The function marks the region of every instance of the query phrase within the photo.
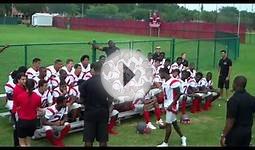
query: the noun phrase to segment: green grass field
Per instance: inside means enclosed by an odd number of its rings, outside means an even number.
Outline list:
[[[94,40],[94,39],[100,42],[105,42],[111,39],[115,41],[146,40],[165,39],[167,38],[156,38],[141,36],[135,36],[118,34],[102,33],[82,31],[74,31],[51,28],[28,28],[20,25],[18,26],[0,26],[0,44],[14,44],[37,43],[60,42],[85,42]],[[207,112],[202,112],[198,114],[190,114],[192,125],[181,125],[182,131],[187,138],[188,146],[219,146],[219,141],[220,135],[225,123],[225,99],[220,99],[214,102],[212,110]],[[135,127],[138,122],[143,120],[144,119],[140,116],[123,121],[117,128],[120,135],[110,136],[109,145],[112,146],[154,146],[160,143],[164,137],[164,130],[157,129],[148,135],[140,135],[135,133]],[[89,46],[85,44],[79,44],[81,45],[57,46],[40,46],[28,47],[28,59],[29,65],[34,56],[42,58],[42,65],[48,65],[52,63],[56,57],[64,60],[69,57],[74,59],[77,62],[82,54],[89,54],[91,57],[91,50]],[[245,44],[241,44],[240,49],[240,58],[234,61],[231,81],[238,74],[244,74],[248,79],[247,90],[254,96],[255,86],[254,87],[255,80],[253,77],[254,69],[253,65],[255,53],[253,50],[253,45]],[[1,93],[3,93],[3,85],[7,80],[8,73],[19,66],[24,64],[24,47],[12,47],[0,54],[0,62],[1,66],[0,77]],[[0,118],[0,146],[12,146],[12,128],[9,123],[7,118]],[[186,51],[189,58],[193,58],[196,43],[192,42],[187,42],[183,43],[179,43],[176,47],[177,51],[175,56],[179,55],[181,52]],[[67,146],[82,146],[82,132],[69,134],[64,141]],[[211,64],[211,54],[212,42],[203,42],[201,47],[209,50],[202,53],[203,59],[200,60],[200,64]],[[181,141],[174,130],[169,142],[170,146],[179,146]],[[48,142],[45,139],[33,141],[32,146],[50,146]],[[140,48],[146,53],[151,50],[151,44],[146,44],[138,44],[133,48]],[[216,70],[211,67],[207,67],[208,69],[199,70],[203,72],[208,71],[212,71],[214,75],[214,83],[217,87]],[[162,47],[167,55],[170,54],[169,43],[157,43]],[[1,102],[0,111],[4,111],[2,101]],[[127,45],[116,45],[122,48],[127,47]],[[155,125],[155,119],[153,114],[152,120]],[[219,58],[220,53],[217,53],[217,58]],[[252,139],[252,144],[255,144],[254,139]],[[97,58],[101,53],[97,53]]]

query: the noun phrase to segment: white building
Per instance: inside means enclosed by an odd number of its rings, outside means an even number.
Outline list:
[[[57,14],[41,13],[36,13],[32,15],[32,26],[52,26],[53,24],[53,17],[56,16],[57,16]]]

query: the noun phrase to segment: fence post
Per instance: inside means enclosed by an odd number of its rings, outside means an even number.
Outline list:
[[[26,68],[27,66],[27,45],[24,45],[24,51],[25,63]]]
[[[96,62],[96,48],[92,47],[92,61],[93,63]],[[93,40],[93,44],[96,44],[96,42],[97,41]]]
[[[175,38],[173,38],[172,41],[172,62],[174,62],[174,59],[175,55],[174,57],[175,53]]]
[[[213,62],[213,66],[215,69],[216,61],[216,49],[217,39],[214,39],[214,51]]]
[[[237,47],[237,55],[239,58],[240,50],[240,37],[238,35],[237,42],[238,46]]]
[[[129,51],[131,51],[132,47],[132,41],[129,41]]]
[[[198,40],[197,51],[197,58],[196,63],[197,61],[196,66],[196,70],[198,70],[199,60],[199,55],[200,51],[199,53],[200,45],[200,40]]]
[[[154,52],[155,41],[152,41],[152,45],[151,50],[153,54]]]

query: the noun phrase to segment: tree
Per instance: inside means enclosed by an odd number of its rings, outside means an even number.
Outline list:
[[[37,3],[38,4],[15,4],[16,9],[21,12],[31,20],[31,18],[34,13],[38,13],[43,12],[47,9],[46,8],[45,4],[41,4]]]
[[[148,20],[149,18],[149,10],[147,10],[143,8],[135,8],[131,13],[132,18],[138,20],[143,20],[141,19]]]
[[[12,5],[11,7],[12,4],[10,3],[2,3],[4,4],[0,4],[0,16],[6,16],[4,15],[10,16],[11,14]]]
[[[48,8],[50,13],[54,13],[67,14],[70,16],[75,16],[80,13],[81,13],[81,8],[79,7],[82,7],[77,4],[46,4]]]
[[[86,15],[90,17],[108,18],[111,18],[117,14],[119,10],[117,6],[113,4],[106,4],[104,5],[100,5],[96,6],[90,5],[86,12]]]

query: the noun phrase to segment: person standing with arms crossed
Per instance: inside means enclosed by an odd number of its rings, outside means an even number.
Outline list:
[[[226,92],[226,98],[228,98],[228,94],[229,84],[230,76],[232,68],[232,63],[231,59],[229,59],[227,55],[226,50],[221,50],[221,54],[222,58],[219,60],[218,69],[218,73],[219,77],[218,82],[218,88],[220,88],[220,98],[224,97],[223,96],[223,89],[225,86]]]
[[[226,123],[222,134],[221,133],[220,145],[223,146],[249,146],[250,144],[252,133],[253,118],[253,114],[255,111],[255,100],[254,96],[251,96],[245,89],[247,83],[247,79],[243,76],[238,76],[234,79],[233,84],[233,89],[234,93],[231,97],[227,103]]]
[[[94,139],[95,139],[99,142],[99,146],[102,147],[103,146],[107,146],[108,136],[108,130],[107,130],[109,115],[109,104],[108,99],[112,99],[108,93],[107,93],[103,87],[101,80],[100,74],[102,66],[102,63],[98,62],[96,62],[96,63],[92,65],[92,71],[94,76],[85,82],[83,82],[79,88],[80,94],[80,98],[85,107],[84,116],[84,127],[85,125],[84,132],[83,140],[85,143],[85,147],[92,147],[93,145]]]

